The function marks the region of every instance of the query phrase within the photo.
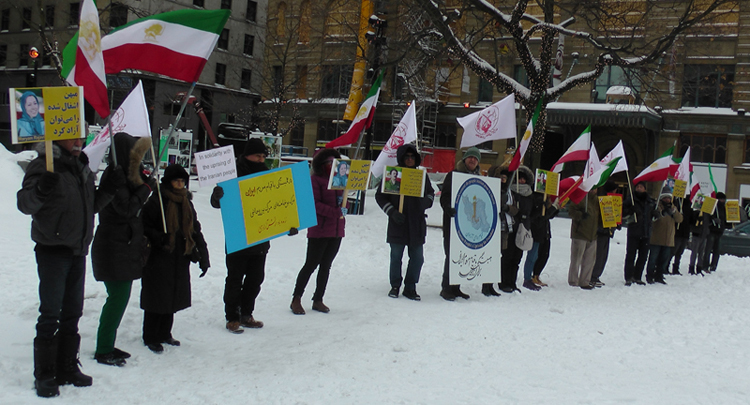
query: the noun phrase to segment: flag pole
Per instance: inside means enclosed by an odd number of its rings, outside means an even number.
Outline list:
[[[156,177],[157,181],[156,189],[159,200],[159,203],[164,233],[166,234],[167,230],[164,210],[162,194],[159,186],[158,165],[155,164],[154,169],[151,175]],[[152,138],[151,145],[151,150],[152,156],[156,156],[154,149],[154,143]]]
[[[628,187],[631,198],[631,202],[634,206],[635,204],[635,203],[632,191],[633,187],[629,174],[629,170],[625,170],[627,176],[629,187]],[[633,213],[634,219],[636,223],[638,222],[637,215],[638,214],[634,211]]]
[[[197,82],[195,80],[191,85],[186,95],[182,100],[180,109],[178,114],[173,125],[169,129],[167,135],[167,141],[164,145],[169,145],[170,141],[175,129],[183,114],[189,99],[195,87]],[[159,151],[159,156],[155,160],[157,171],[165,151],[169,148],[165,147],[164,150]]]
[[[111,120],[112,114],[111,107],[110,109],[110,113],[108,117],[107,118],[107,123],[110,139],[110,155],[114,164],[115,168],[118,165],[116,151],[114,141],[114,137]]]

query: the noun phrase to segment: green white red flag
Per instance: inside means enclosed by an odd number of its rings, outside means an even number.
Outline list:
[[[70,42],[64,52],[64,60],[70,60],[69,69],[63,71],[63,76],[70,85],[84,87],[84,97],[101,117],[107,117],[110,113],[106,81],[104,58],[102,52],[100,28],[98,10],[93,0],[84,0],[80,12],[79,31]]]
[[[678,168],[678,165],[673,162],[672,155],[674,150],[674,146],[672,146],[654,162],[643,170],[640,174],[633,179],[633,184],[636,184],[640,182],[654,182],[666,180],[670,175],[674,175]]]
[[[542,103],[542,99],[540,99],[531,120],[528,125],[525,132],[511,161],[509,165],[509,171],[513,172],[513,171],[517,170],[520,166],[527,149],[534,131],[534,127],[537,121],[540,114]]]
[[[589,152],[591,144],[591,126],[589,125],[580,135],[576,140],[566,151],[563,155],[552,167],[552,171],[559,173],[562,171],[566,162],[579,161],[583,161],[589,159]]]
[[[383,70],[373,84],[366,98],[363,102],[349,128],[345,134],[327,143],[325,148],[331,148],[347,146],[357,142],[362,132],[371,126],[380,92],[381,83],[384,72]]]
[[[617,157],[621,158],[618,163],[617,167],[614,169],[613,174],[616,173],[629,170],[626,159],[623,144],[621,139],[616,146],[599,162],[602,164],[606,164],[610,162]]]
[[[580,189],[587,192],[593,189],[600,187],[604,185],[614,171],[617,166],[618,162],[623,158],[618,157],[606,164],[607,165],[602,166],[595,172],[587,178],[581,183]]]

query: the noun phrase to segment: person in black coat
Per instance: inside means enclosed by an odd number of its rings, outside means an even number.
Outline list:
[[[163,343],[178,347],[181,343],[172,337],[171,332],[175,313],[191,306],[191,289],[189,268],[191,262],[198,262],[203,277],[210,266],[207,245],[202,233],[196,212],[191,201],[192,195],[186,187],[190,177],[185,169],[175,163],[166,168],[162,179],[161,190],[163,205],[159,201],[157,193],[152,195],[143,208],[143,223],[145,235],[149,238],[152,248],[142,276],[141,307],[144,311],[143,336],[144,344],[155,353],[163,352]],[[163,209],[167,233],[164,232],[165,223],[161,221]]]
[[[510,190],[510,196],[508,204],[514,205],[518,210],[516,214],[513,218],[514,223],[509,233],[507,248],[502,251],[501,264],[501,281],[499,284],[499,289],[504,292],[511,293],[519,289],[516,284],[519,266],[523,256],[524,251],[519,248],[515,242],[517,233],[522,223],[527,230],[531,230],[531,218],[533,206],[533,191],[531,187],[534,180],[534,175],[528,167],[524,166],[519,166],[517,173],[517,181],[511,183],[508,189]]]
[[[688,245],[691,232],[691,228],[690,224],[693,218],[691,203],[689,198],[682,198],[682,207],[683,221],[680,223],[675,223],[675,231],[674,246],[671,251],[672,265],[672,275],[682,275],[679,271],[681,257]]]
[[[689,270],[688,274],[692,275],[703,274],[704,264],[704,256],[706,248],[706,243],[710,232],[709,228],[711,221],[711,216],[707,213],[697,210],[691,210],[690,229],[692,235],[690,245],[691,254],[689,264]]]
[[[596,258],[591,278],[591,284],[597,287],[601,287],[605,285],[600,279],[606,266],[609,250],[610,242],[614,235],[614,231],[621,229],[620,224],[615,228],[604,228],[601,214],[598,218],[597,239]],[[599,188],[598,191],[599,196],[605,196],[613,192],[617,189],[617,185],[611,180],[607,180],[603,187]]]
[[[402,210],[399,209],[401,197],[399,195],[382,193],[379,187],[376,193],[376,200],[378,204],[388,217],[388,225],[386,242],[390,244],[390,279],[391,289],[388,295],[394,298],[398,297],[400,288],[403,280],[405,286],[403,292],[404,297],[418,301],[422,298],[416,293],[416,285],[419,280],[421,269],[424,262],[423,250],[426,234],[426,228],[425,211],[432,206],[434,198],[434,190],[429,181],[425,181],[424,188],[424,197],[403,196]],[[421,163],[421,158],[414,145],[406,144],[399,147],[397,151],[397,158],[398,166],[406,168],[417,168]],[[403,252],[408,247],[409,258],[405,281],[402,277],[402,262]]]
[[[531,231],[534,242],[532,249],[528,252],[524,266],[524,281],[523,286],[528,289],[535,291],[546,285],[539,278],[540,275],[548,260],[550,251],[551,231],[550,220],[556,216],[558,212],[558,206],[550,202],[549,198],[545,201],[544,194],[537,193],[533,193],[533,204],[531,212]]]
[[[726,207],[725,209],[726,196],[722,191],[716,194],[717,201],[716,208],[710,218],[709,233],[706,242],[705,251],[703,257],[703,268],[706,273],[710,273],[716,271],[720,255],[719,247],[720,243],[720,239],[724,232],[728,227],[726,220]]]
[[[649,196],[643,183],[637,183],[634,188],[633,199],[628,196],[623,204],[623,217],[633,215],[633,221],[628,225],[626,251],[624,270],[624,276],[627,287],[634,283],[645,286],[645,282],[641,280],[648,256],[649,248],[649,242],[651,234],[652,214],[656,207],[656,203],[654,199]]]
[[[508,243],[508,236],[513,227],[513,217],[517,214],[518,208],[514,205],[508,203],[512,200],[508,187],[510,183],[510,179],[513,175],[508,166],[504,164],[502,165],[493,165],[488,170],[488,176],[501,179],[500,206],[499,212],[501,235],[501,251],[507,249]],[[495,291],[492,283],[483,283],[482,288],[482,293],[486,296],[490,297],[495,296],[500,296],[501,294]]]
[[[155,179],[147,177],[143,172],[142,159],[151,146],[151,137],[135,138],[126,133],[119,133],[114,136],[115,149],[119,165],[127,175],[127,183],[118,189],[113,199],[99,214],[99,222],[93,242],[91,255],[94,278],[103,282],[107,291],[107,298],[100,315],[95,358],[99,363],[110,365],[123,366],[130,355],[126,352],[115,348],[116,333],[122,319],[130,297],[133,280],[141,278],[147,247],[144,238],[141,210],[152,190],[157,184]],[[102,181],[107,181],[115,164],[111,155],[109,165],[102,175]]]

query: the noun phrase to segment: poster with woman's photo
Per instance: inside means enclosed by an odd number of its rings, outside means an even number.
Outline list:
[[[334,190],[345,190],[347,187],[348,178],[350,171],[350,167],[351,163],[347,160],[342,160],[334,159],[332,163],[330,176],[329,181],[328,188]]]
[[[41,88],[9,88],[10,115],[12,142],[14,144],[37,142],[48,140],[54,141],[59,140],[80,138],[84,136],[85,121],[83,115],[83,93],[81,87],[45,87]]]
[[[402,168],[395,166],[386,166],[384,169],[383,179],[381,183],[381,192],[388,194],[400,194],[401,188],[401,174]]]

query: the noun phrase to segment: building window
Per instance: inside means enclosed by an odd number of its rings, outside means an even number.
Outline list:
[[[218,39],[217,44],[217,48],[220,49],[224,50],[228,50],[229,34],[229,30],[227,29],[223,29]]]
[[[280,97],[283,90],[284,83],[283,76],[283,70],[281,66],[273,66],[273,94],[274,98]]]
[[[478,93],[478,97],[477,102],[493,102],[493,93],[494,87],[492,83],[483,78],[480,78],[479,83]]]
[[[247,4],[246,13],[246,20],[252,21],[256,21],[257,13],[257,2],[255,1],[248,0]]]
[[[8,31],[9,29],[10,13],[10,9],[3,9],[0,18],[0,30],[4,31]]]
[[[225,84],[226,74],[226,65],[224,64],[218,63],[216,64],[215,73],[215,83],[218,84],[223,85]]]
[[[1,46],[0,44],[0,66],[4,67],[5,65],[6,67],[7,55],[7,46],[6,44],[2,44]]]
[[[304,123],[300,122],[291,129],[290,134],[290,144],[294,146],[304,146]]]
[[[615,86],[623,86],[628,87],[637,92],[640,88],[640,84],[630,72],[618,66],[607,66],[597,79],[595,84],[594,103],[605,103],[609,88]]]
[[[286,29],[285,23],[286,11],[287,5],[283,2],[278,4],[276,20],[277,25],[276,26],[276,36],[279,38],[283,38],[286,32],[285,27]]]
[[[226,9],[231,10],[232,5],[232,1],[230,0],[221,0],[221,4],[220,8],[222,9]]]
[[[374,120],[373,124],[373,141],[377,143],[386,143],[390,137],[393,131],[393,125],[391,121]],[[383,175],[382,174],[377,175]]]
[[[204,0],[193,0],[193,4],[194,6],[203,8],[204,6]]]
[[[743,163],[748,164],[750,164],[750,141],[746,139],[745,142],[744,154],[744,158]]]
[[[307,87],[308,69],[308,65],[301,65],[297,67],[296,90],[296,95],[298,99],[303,99],[307,98]]]
[[[332,65],[323,67],[323,77],[321,85],[321,97],[326,98],[348,98],[349,91],[352,74],[352,67],[347,65]]]
[[[31,16],[32,12],[31,8],[23,8],[22,13],[22,30],[26,30],[30,29]]]
[[[689,145],[691,149],[691,162],[714,163],[722,164],[726,163],[726,136],[707,134],[682,134],[680,138],[681,155],[684,153]]]
[[[731,107],[733,94],[733,89],[735,69],[734,65],[685,65],[684,74],[682,96],[682,106],[687,107],[712,107],[716,108],[725,107]]]
[[[45,21],[46,27],[51,28],[49,29],[54,28],[55,6],[53,5],[47,5],[45,8]]]
[[[112,3],[110,7],[110,18],[109,23],[111,28],[118,27],[127,24],[128,16],[128,7],[121,3]]]
[[[339,123],[337,119],[335,123],[331,120],[322,120],[318,122],[317,140],[323,140],[327,141],[332,140],[338,137],[344,133],[348,128],[348,124],[343,123]]]
[[[80,18],[80,3],[78,2],[74,2],[69,4],[69,25],[73,26],[77,26],[79,24]]]
[[[252,71],[248,69],[242,69],[241,77],[241,81],[240,88],[250,90],[252,87]]]
[[[41,49],[42,65],[45,66],[51,66],[51,55],[42,49]]]
[[[525,69],[522,65],[515,65],[514,68],[514,72],[513,76],[515,81],[516,81],[523,86],[524,86],[528,88],[529,87],[529,83],[528,76]]]
[[[254,36],[252,35],[245,34],[244,44],[243,49],[243,53],[247,55],[252,56],[254,51]]]
[[[22,44],[21,43],[20,48],[19,67],[28,67],[29,61],[29,45],[27,44]]]
[[[311,13],[311,8],[309,0],[304,0],[300,6],[299,29],[299,42],[303,43],[307,43],[310,41],[311,21],[310,23]]]
[[[436,128],[436,134],[434,144],[437,147],[443,147],[456,148],[456,134],[457,132],[455,124],[437,123]]]

